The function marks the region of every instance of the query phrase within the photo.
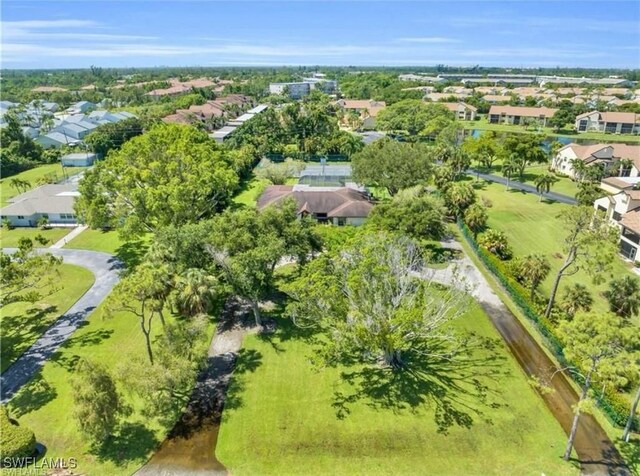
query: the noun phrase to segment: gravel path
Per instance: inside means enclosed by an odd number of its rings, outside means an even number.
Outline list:
[[[444,269],[432,270],[430,275],[438,282],[451,283],[453,278],[453,269],[457,267],[457,272],[466,279],[466,284],[472,287],[472,294],[478,301],[487,314],[527,376],[536,375],[553,388],[553,392],[540,394],[541,396],[566,433],[569,433],[573,417],[573,406],[578,402],[578,395],[564,373],[556,373],[557,367],[531,335],[494,292],[482,273],[466,254],[462,254],[460,258],[454,261],[454,265]],[[627,475],[631,474],[614,445],[598,422],[590,414],[583,414],[580,419],[574,446],[581,466],[581,475]],[[441,243],[446,248],[462,250],[461,245],[453,240]]]
[[[248,333],[260,330],[253,325],[249,306],[231,297],[227,302],[215,335],[209,347],[207,365],[199,377],[186,410],[169,435],[145,466],[136,472],[134,476],[199,476],[203,475],[218,476],[227,475],[228,471],[216,458],[215,453],[220,419],[228,386],[244,336]],[[244,319],[249,315],[249,320]]]
[[[119,279],[119,272],[122,268],[122,263],[115,257],[106,253],[83,250],[61,249],[40,249],[35,252],[49,253],[63,258],[64,263],[85,267],[95,275],[95,281],[92,287],[62,316],[23,354],[0,376],[0,398],[3,403],[7,402],[21,387],[31,379],[44,364],[47,359],[66,341],[86,318],[108,295]],[[5,252],[13,252],[15,249],[4,249]]]

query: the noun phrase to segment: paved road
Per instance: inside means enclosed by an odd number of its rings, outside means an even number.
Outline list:
[[[536,375],[555,390],[549,393],[542,393],[541,396],[565,432],[569,433],[573,417],[573,406],[578,402],[578,395],[563,372],[556,373],[557,368],[540,346],[494,292],[484,276],[468,256],[464,255],[456,261],[457,271],[472,288],[471,294],[475,297],[488,315],[526,375]],[[597,421],[589,413],[581,416],[574,446],[581,466],[581,475],[627,475],[631,474],[614,445]],[[432,271],[433,279],[443,283],[450,284],[456,280],[452,265],[444,269]],[[453,240],[443,243],[445,247],[461,250],[461,245]]]
[[[485,174],[473,169],[468,169],[467,174],[475,176],[485,180],[502,184],[506,186],[507,184],[507,179],[501,176],[490,174]],[[550,191],[552,192],[542,194],[544,198],[555,201],[571,205],[577,204],[576,198]],[[538,193],[535,186],[512,180],[510,180],[509,183],[510,188],[520,190],[537,195]]]
[[[90,270],[95,275],[95,281],[92,287],[23,354],[0,376],[0,400],[4,403],[10,399],[21,387],[31,379],[44,364],[47,359],[64,343],[86,318],[108,295],[119,279],[119,272],[122,268],[122,263],[115,257],[106,253],[83,250],[61,249],[42,249],[38,252],[48,252],[56,256],[62,257],[65,263],[81,266]],[[5,253],[15,251],[11,249],[4,249]]]

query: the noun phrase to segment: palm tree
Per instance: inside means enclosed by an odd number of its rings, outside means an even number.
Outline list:
[[[507,191],[510,187],[510,180],[513,175],[518,172],[518,167],[514,160],[513,156],[505,160],[502,165],[502,172],[503,176],[507,178]]]
[[[630,318],[637,315],[640,310],[640,279],[630,276],[625,276],[619,279],[615,279],[610,282],[609,287],[603,294],[608,301],[610,310],[619,316],[626,318]]]
[[[206,313],[210,310],[216,296],[217,280],[202,269],[191,268],[178,278],[176,285],[177,290],[176,299],[178,307],[181,311],[190,316]]]
[[[583,160],[577,158],[571,160],[571,166],[573,170],[573,174],[576,179],[580,182],[582,182],[586,175],[588,167]]]
[[[548,275],[551,269],[550,263],[544,255],[538,254],[529,254],[520,259],[520,273],[524,280],[529,285],[531,302],[534,302],[535,295],[536,291],[540,284]]]
[[[483,204],[479,203],[474,203],[468,207],[464,213],[464,221],[465,223],[473,233],[475,239],[477,238],[477,234],[485,228],[487,223],[488,217],[487,213],[486,208]]]
[[[537,176],[534,182],[536,186],[536,189],[539,195],[539,201],[543,200],[542,199],[543,193],[549,193],[552,185],[558,181],[556,177],[550,174],[544,174]]]
[[[30,182],[16,177],[17,178],[12,178],[10,181],[10,185],[15,189],[17,193],[20,193],[27,190],[27,189],[30,185]]]
[[[589,311],[593,304],[593,298],[586,286],[579,283],[577,283],[572,286],[565,288],[563,297],[560,303],[560,309],[566,313],[569,318],[573,318],[577,311]]]
[[[618,176],[622,177],[626,170],[630,169],[633,165],[634,163],[632,160],[624,158],[619,161],[618,166],[619,164]]]

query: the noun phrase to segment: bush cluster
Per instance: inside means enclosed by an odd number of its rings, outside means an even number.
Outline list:
[[[35,452],[36,440],[34,433],[30,429],[20,426],[10,419],[6,406],[0,406],[0,458],[23,458],[33,456]]]

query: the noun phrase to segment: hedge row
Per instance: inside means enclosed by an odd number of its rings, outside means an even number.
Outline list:
[[[505,265],[498,258],[479,246],[472,233],[462,221],[458,219],[458,226],[467,242],[473,249],[478,257],[497,279],[526,317],[533,322],[536,328],[542,336],[545,345],[557,359],[563,367],[572,366],[565,357],[562,344],[555,334],[549,321],[540,315],[531,305],[528,299],[528,293],[521,284],[510,277]],[[608,419],[615,425],[622,427],[626,424],[630,409],[629,403],[621,396],[614,392],[604,393],[594,390],[596,402]],[[571,376],[580,386],[584,383],[581,375],[570,371]],[[636,417],[634,421],[634,429],[640,429],[640,418]]]

